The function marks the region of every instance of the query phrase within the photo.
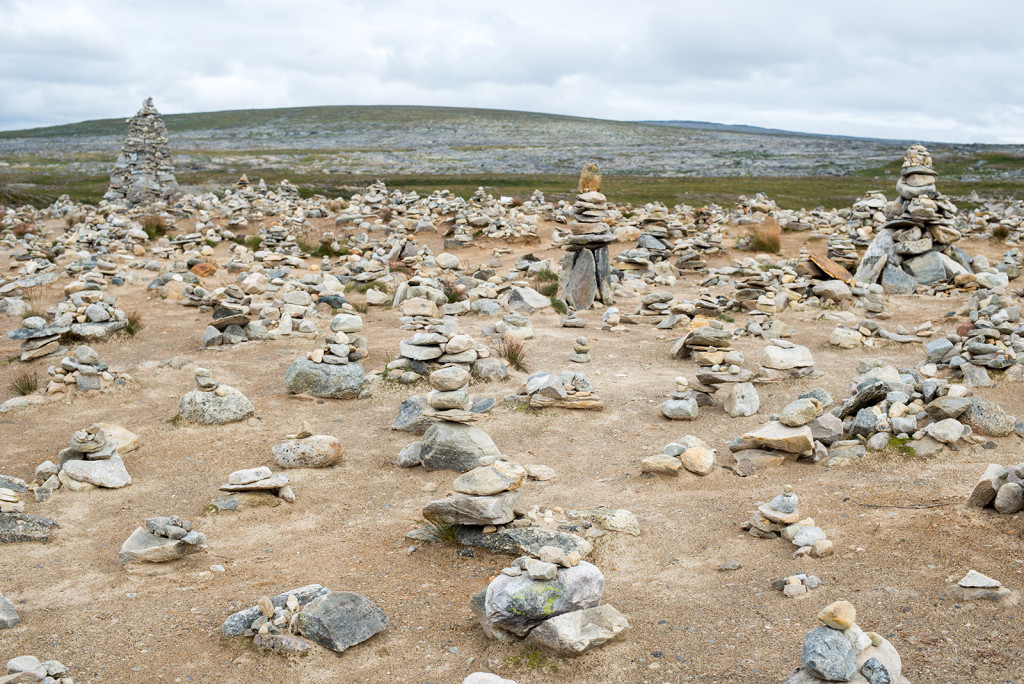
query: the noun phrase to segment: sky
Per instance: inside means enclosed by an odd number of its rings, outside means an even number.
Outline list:
[[[132,115],[149,95],[162,113],[321,105],[442,105],[521,110],[623,120],[689,120],[751,125],[814,133],[965,143],[1024,143],[1024,3],[1019,0],[902,2],[693,1],[598,0],[578,1],[349,0],[175,0],[158,3],[112,0],[0,0],[0,131]]]

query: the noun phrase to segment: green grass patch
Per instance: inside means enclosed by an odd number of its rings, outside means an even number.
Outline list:
[[[545,670],[553,672],[557,672],[559,668],[558,664],[545,657],[537,647],[529,647],[524,650],[522,654],[507,657],[505,661],[507,665],[511,667],[535,670]]]
[[[568,309],[567,305],[563,300],[558,298],[555,294],[550,294],[549,299],[554,310],[559,314],[564,316],[568,314]]]
[[[499,355],[507,362],[510,367],[522,372],[526,372],[526,346],[521,340],[513,339],[502,339],[498,344],[497,350]]]

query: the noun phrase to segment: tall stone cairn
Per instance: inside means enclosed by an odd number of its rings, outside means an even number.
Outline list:
[[[607,306],[613,303],[610,279],[611,273],[608,244],[615,240],[608,223],[603,222],[607,215],[606,198],[599,190],[601,177],[595,164],[587,164],[583,169],[578,188],[580,192],[573,207],[575,220],[567,225],[571,234],[567,237],[565,247],[568,253],[561,259],[559,292],[570,309],[583,310],[591,307],[596,298]]]
[[[912,294],[918,285],[929,285],[949,279],[966,270],[959,262],[965,259],[952,245],[962,237],[954,225],[957,208],[947,197],[938,192],[935,183],[938,175],[933,166],[932,158],[924,146],[916,143],[907,150],[896,187],[899,197],[885,206],[884,212],[888,220],[880,227],[862,259],[854,277],[856,282],[869,284],[879,282],[888,293]]]
[[[147,98],[136,115],[127,120],[129,128],[125,142],[110,177],[110,186],[103,198],[108,201],[132,206],[170,200],[177,194],[178,186],[174,175],[170,151],[167,143],[166,128],[162,117],[153,105],[152,98]]]

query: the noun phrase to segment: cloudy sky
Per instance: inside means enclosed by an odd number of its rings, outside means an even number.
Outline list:
[[[404,104],[487,107],[620,119],[677,119],[753,125],[819,133],[957,142],[1024,143],[1024,3],[1018,1],[842,2],[750,1],[690,2],[519,0],[509,2],[420,0],[177,0],[159,3],[112,0],[0,0],[0,130],[132,115],[149,94],[163,113],[332,104]]]

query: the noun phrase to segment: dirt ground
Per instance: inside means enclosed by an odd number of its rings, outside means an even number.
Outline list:
[[[551,466],[558,478],[524,485],[526,503],[568,508],[623,507],[635,513],[644,531],[639,537],[610,533],[599,540],[591,559],[606,575],[604,599],[628,617],[632,629],[625,640],[573,659],[488,640],[471,614],[468,599],[512,559],[477,550],[472,558],[457,557],[451,547],[427,544],[407,553],[421,507],[445,493],[455,473],[397,468],[389,462],[414,436],[389,429],[398,403],[425,386],[376,385],[371,399],[346,401],[290,399],[283,384],[286,367],[313,345],[310,339],[294,339],[199,350],[199,341],[210,315],[153,297],[141,286],[111,287],[123,309],[143,311],[146,327],[137,337],[94,345],[104,360],[135,378],[135,384],[0,416],[1,472],[30,480],[35,467],[67,445],[72,432],[96,421],[112,421],[140,434],[143,447],[124,456],[134,484],[122,490],[59,491],[46,503],[27,502],[26,512],[55,518],[61,525],[49,543],[0,547],[0,592],[15,604],[23,623],[0,633],[0,660],[26,654],[63,661],[82,682],[459,682],[473,671],[491,671],[520,682],[780,682],[799,661],[802,642],[821,606],[846,598],[858,608],[858,624],[891,640],[903,657],[904,674],[915,682],[1021,682],[1019,609],[951,600],[946,591],[972,567],[1018,590],[1024,588],[1023,518],[965,509],[962,502],[988,462],[1023,462],[1017,436],[995,439],[994,451],[972,444],[927,460],[870,456],[845,468],[790,462],[746,479],[719,468],[705,478],[684,472],[677,478],[640,476],[640,460],[687,433],[698,436],[723,453],[732,438],[766,421],[799,393],[822,386],[838,400],[846,397],[856,358],[874,357],[909,367],[923,359],[921,345],[888,343],[851,352],[826,344],[834,324],[813,320],[814,312],[787,312],[778,317],[798,330],[792,341],[810,346],[822,377],[758,386],[762,407],[756,416],[731,419],[719,408],[704,408],[694,423],[669,422],[657,410],[679,374],[694,377],[695,365],[668,356],[674,333],[643,323],[622,333],[600,332],[600,311],[585,311],[586,331],[562,328],[553,312],[531,315],[538,336],[527,343],[530,370],[564,369],[577,334],[590,337],[593,361],[583,368],[607,406],[603,412],[518,411],[499,405],[481,425],[504,453],[519,461]],[[257,651],[248,639],[221,640],[218,629],[225,617],[269,595],[310,583],[365,594],[391,617],[386,631],[340,655],[321,649],[295,661]],[[271,448],[304,421],[344,440],[344,464],[327,470],[288,470],[298,499],[291,505],[205,516],[203,512],[231,471],[273,463]],[[753,539],[738,527],[758,502],[769,500],[789,482],[799,495],[801,514],[813,517],[836,544],[837,555],[826,559],[793,559],[788,541]],[[165,567],[127,573],[116,559],[121,544],[145,517],[175,513],[191,520],[208,536],[209,550]],[[193,388],[192,368],[211,367],[215,378],[242,390],[256,406],[257,420],[218,427],[172,426],[180,396]],[[363,365],[368,371],[391,360],[408,332],[399,330],[395,310],[374,308],[362,317],[372,353]],[[914,296],[890,301],[891,327],[930,321],[947,330],[956,324],[942,316],[963,301]],[[805,570],[824,581],[804,599],[792,600],[769,588],[772,581]],[[1024,417],[1020,386],[1002,382],[977,393]],[[504,397],[526,378],[514,370],[508,382],[472,385],[473,395]],[[761,344],[745,336],[736,343],[752,369],[759,365]],[[459,324],[478,340],[493,318],[468,315]],[[561,255],[547,246],[550,225],[540,245],[514,245],[515,254]],[[457,251],[464,263],[487,263],[492,247]],[[669,290],[695,298],[697,276],[687,275]],[[6,389],[26,363],[0,366],[0,387]],[[997,245],[968,243],[969,253],[1001,254]],[[177,354],[194,361],[177,371],[162,363]],[[783,253],[793,256],[804,240],[787,234]],[[715,570],[729,558],[743,564],[735,573]],[[16,354],[17,345],[3,337],[0,355]],[[42,375],[53,358],[26,364]],[[221,270],[208,284],[225,284],[231,276]],[[922,509],[906,507],[932,501],[948,505]],[[440,238],[419,240],[441,251]],[[639,300],[618,302],[629,313]]]

